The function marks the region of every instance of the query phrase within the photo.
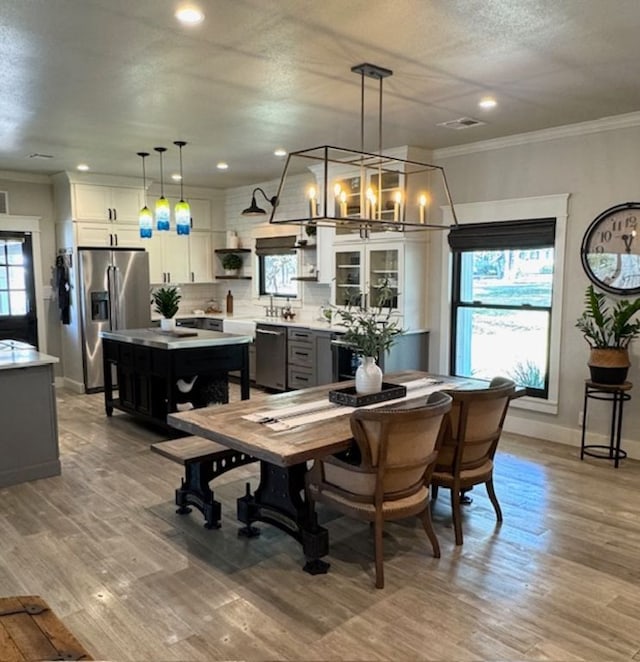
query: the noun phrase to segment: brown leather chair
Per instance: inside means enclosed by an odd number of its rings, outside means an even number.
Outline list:
[[[498,521],[502,523],[502,512],[493,487],[493,461],[510,400],[515,392],[515,382],[498,376],[490,382],[489,388],[480,390],[447,390],[453,401],[452,408],[443,424],[443,439],[431,480],[433,500],[437,498],[439,486],[451,489],[452,513],[456,545],[463,545],[460,497],[462,491],[484,482]]]
[[[431,395],[426,405],[409,409],[358,409],[351,416],[351,430],[360,455],[355,465],[332,456],[316,461],[306,477],[307,496],[312,509],[316,501],[322,502],[342,513],[374,524],[375,546],[376,588],[383,588],[383,521],[418,516],[431,543],[434,557],[440,557],[439,545],[431,523],[429,507],[429,479],[435,463],[441,438],[442,420],[451,407],[451,397],[440,391]]]

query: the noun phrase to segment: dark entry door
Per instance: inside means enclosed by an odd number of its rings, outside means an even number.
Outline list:
[[[0,339],[11,339],[23,341],[37,347],[38,343],[37,334],[37,322],[33,265],[32,242],[31,233],[9,232],[0,232]]]

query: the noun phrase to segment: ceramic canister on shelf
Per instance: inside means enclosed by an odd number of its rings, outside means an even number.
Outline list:
[[[239,248],[239,242],[237,234],[235,231],[227,231],[226,236],[226,247],[230,249],[235,249]]]

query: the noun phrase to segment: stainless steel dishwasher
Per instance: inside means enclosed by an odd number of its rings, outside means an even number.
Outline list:
[[[257,324],[255,341],[256,355],[256,385],[282,391],[286,390],[287,362],[287,330],[285,326],[261,324]]]

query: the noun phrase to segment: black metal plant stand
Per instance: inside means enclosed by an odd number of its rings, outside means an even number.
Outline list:
[[[620,448],[624,403],[632,398],[628,392],[632,387],[631,381],[616,385],[599,384],[590,380],[585,380],[583,412],[580,460],[582,460],[585,455],[599,459],[609,459],[614,461],[614,467],[618,468],[620,459],[627,458],[627,452]],[[612,403],[612,412],[609,445],[591,444],[585,444],[587,420],[587,408],[589,399],[607,401]]]

